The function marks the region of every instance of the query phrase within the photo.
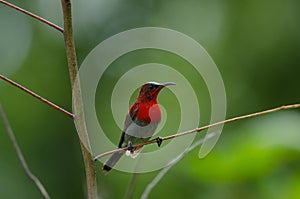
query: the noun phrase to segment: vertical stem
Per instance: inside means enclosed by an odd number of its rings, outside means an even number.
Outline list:
[[[67,57],[70,77],[72,90],[73,94],[73,107],[74,117],[75,123],[80,140],[81,148],[85,166],[87,186],[88,196],[89,199],[97,198],[97,188],[96,175],[95,160],[94,162],[91,152],[90,154],[91,149],[88,137],[85,119],[83,112],[82,97],[80,89],[80,84],[79,79],[77,79],[78,68],[73,35],[72,21],[71,8],[71,0],[61,0],[62,4],[64,25],[64,37]]]
[[[73,35],[72,20],[71,5],[71,1],[69,0],[62,0],[63,17],[64,25],[64,36],[66,51],[69,69],[71,84],[72,88],[73,90],[73,88],[78,70],[76,54],[75,47],[74,39]]]

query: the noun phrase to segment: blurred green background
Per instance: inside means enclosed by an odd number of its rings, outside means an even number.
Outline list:
[[[227,97],[227,118],[271,108],[285,104],[299,103],[300,99],[299,87],[300,83],[300,0],[269,0],[263,1],[251,0],[216,0],[208,1],[200,0],[182,1],[134,0],[130,1],[110,0],[95,0],[91,1],[73,1],[74,31],[79,64],[98,43],[115,34],[132,28],[150,26],[164,27],[176,30],[188,35],[203,45],[218,66],[224,81]],[[300,110],[289,110],[225,125],[224,130],[217,144],[211,153],[203,159],[198,158],[198,149],[194,150],[175,166],[161,181],[151,194],[149,198],[207,198],[211,199],[252,198],[293,199],[300,198]],[[0,85],[0,101],[6,112],[19,144],[30,167],[46,187],[52,198],[85,198],[86,194],[83,163],[79,143],[72,120],[30,96],[1,80]],[[0,3],[0,74],[5,75],[68,110],[72,108],[70,86],[63,39],[61,33]],[[37,189],[24,173],[16,156],[2,123],[0,121],[0,198],[42,198]],[[194,87],[204,90],[200,105],[202,121],[200,125],[208,124],[210,102],[202,79],[175,57],[159,51],[151,52],[144,51],[122,58],[110,68],[103,80],[108,84],[116,81],[119,66],[152,62],[171,64],[186,73]],[[101,164],[97,163],[99,190],[103,198],[123,198],[133,175],[116,171],[104,176],[100,170]],[[62,26],[60,1],[15,1],[9,1]],[[134,198],[139,198],[146,186],[158,172],[138,175]],[[115,132],[111,139],[118,142],[119,130],[109,116],[105,122]],[[97,94],[100,104],[109,91],[102,88]],[[167,94],[161,95],[162,103]],[[173,132],[171,125],[166,131]]]

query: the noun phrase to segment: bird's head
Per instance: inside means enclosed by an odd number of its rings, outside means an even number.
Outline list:
[[[155,100],[156,100],[158,93],[165,87],[171,85],[175,85],[175,83],[171,82],[160,83],[154,82],[148,82],[143,85],[142,86],[139,93],[138,100],[140,101],[149,102]]]

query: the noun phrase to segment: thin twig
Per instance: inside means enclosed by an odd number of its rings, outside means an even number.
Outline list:
[[[157,184],[168,171],[174,166],[187,154],[201,144],[203,144],[204,140],[209,139],[217,135],[217,133],[210,133],[205,139],[201,139],[188,148],[181,154],[177,156],[177,157],[170,161],[168,165],[162,169],[154,179],[148,184],[141,197],[141,199],[146,199],[148,198],[150,193]]]
[[[20,161],[23,168],[26,174],[35,184],[45,199],[50,199],[50,197],[45,188],[40,181],[30,170],[27,164],[21,151],[20,147],[19,147],[13,132],[11,127],[9,123],[5,113],[0,103],[0,114],[2,118],[3,122],[11,141],[14,149],[15,149],[17,156]]]
[[[140,173],[133,173],[132,176],[130,183],[128,187],[127,192],[124,198],[125,199],[129,199],[133,198],[133,195],[136,187],[137,181],[139,174]]]
[[[45,103],[61,112],[65,114],[71,118],[75,117],[74,116],[73,114],[60,107],[53,103],[47,100],[39,95],[28,89],[13,81],[6,77],[2,75],[0,75],[0,79],[2,79],[7,82],[18,88],[31,95],[37,99]]]
[[[133,171],[131,180],[126,193],[124,199],[129,199],[133,198],[134,191],[135,191],[138,179],[139,174],[140,175],[137,171],[138,171],[138,166],[139,168],[141,159],[138,159],[136,164],[135,167],[134,171]]]
[[[246,115],[241,116],[233,118],[218,122],[208,125],[194,129],[187,131],[175,134],[168,136],[162,138],[163,141],[186,135],[197,132],[213,127],[223,124],[232,122],[244,119],[258,116],[270,113],[276,112],[282,110],[291,109],[300,108],[300,104],[293,104],[291,105],[287,105],[271,109]],[[120,151],[124,150],[128,150],[128,147],[123,147],[125,148],[120,148],[106,152],[105,152],[94,157],[94,160],[96,160],[103,157],[114,153]],[[157,142],[156,138],[152,140],[148,141],[141,144],[134,145],[133,147],[139,147]]]
[[[64,32],[63,28],[62,28],[55,24],[41,17],[30,12],[19,7],[5,1],[1,0],[0,0],[0,4],[1,3],[10,7],[19,11],[36,19],[42,22],[43,23],[48,25],[54,28],[63,33]]]

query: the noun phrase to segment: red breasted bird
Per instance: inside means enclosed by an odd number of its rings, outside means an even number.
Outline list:
[[[157,97],[160,91],[165,87],[169,85],[176,85],[172,82],[160,83],[152,82],[148,82],[141,86],[137,100],[131,106],[127,115],[126,116],[124,126],[118,146],[119,148],[128,147],[128,152],[125,153],[130,155],[134,158],[141,151],[143,147],[133,147],[134,145],[142,143],[148,141],[154,133],[161,119],[161,113],[160,108],[157,101]],[[126,151],[120,151],[113,154],[104,164],[102,168],[103,172],[106,173],[110,171]],[[158,136],[157,141],[159,147],[162,140]]]

